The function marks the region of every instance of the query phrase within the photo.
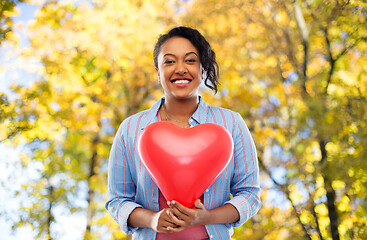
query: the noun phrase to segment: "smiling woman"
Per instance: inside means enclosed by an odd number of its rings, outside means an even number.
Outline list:
[[[215,58],[215,54],[206,40],[197,30],[185,27],[177,27],[160,37],[154,50],[154,61],[160,83],[164,91],[164,97],[158,101],[148,110],[133,115],[123,121],[116,135],[110,152],[108,180],[108,199],[106,207],[110,214],[127,234],[133,234],[133,239],[230,239],[234,228],[240,226],[258,212],[260,205],[259,169],[255,146],[248,129],[241,116],[237,113],[230,110],[207,105],[199,95],[199,88],[202,81],[211,89],[217,92],[218,78],[218,68]],[[194,127],[204,123],[213,123],[223,126],[228,132],[233,141],[234,147],[230,162],[220,175],[190,208],[183,206],[180,202],[174,201],[167,202],[161,191],[142,165],[142,161],[138,152],[137,141],[144,130],[150,124],[159,121],[167,121],[183,128]]]

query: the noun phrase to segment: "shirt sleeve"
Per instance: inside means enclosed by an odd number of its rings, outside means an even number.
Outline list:
[[[234,173],[231,182],[231,191],[233,198],[226,202],[231,204],[236,208],[240,215],[240,220],[229,225],[234,227],[238,227],[245,223],[249,219],[257,213],[261,206],[260,195],[259,170],[256,149],[254,142],[246,125],[240,114],[237,113],[236,116],[234,138]]]
[[[108,173],[108,200],[105,206],[111,216],[119,225],[122,230],[127,234],[131,234],[139,228],[128,227],[127,221],[129,216],[134,209],[141,206],[135,202],[136,188],[136,183],[131,174],[130,169],[132,166],[128,156],[126,147],[123,140],[122,129],[122,124],[114,138],[114,141],[110,151]]]

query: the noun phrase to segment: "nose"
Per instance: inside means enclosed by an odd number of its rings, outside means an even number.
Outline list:
[[[185,64],[183,63],[185,62],[178,61],[176,65],[176,69],[175,70],[176,74],[183,75],[187,73],[187,69]]]

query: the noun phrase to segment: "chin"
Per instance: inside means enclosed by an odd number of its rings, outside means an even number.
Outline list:
[[[175,94],[174,96],[176,99],[183,100],[189,99],[196,98],[199,96],[198,93],[194,93],[196,94],[177,94],[177,95]]]

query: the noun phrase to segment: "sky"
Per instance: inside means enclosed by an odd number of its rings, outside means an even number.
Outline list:
[[[24,64],[24,62],[19,62],[19,58],[13,49],[5,42],[0,47],[0,91],[4,92],[9,94],[9,88],[12,82],[19,83],[24,85],[29,86],[32,81],[34,81],[35,77],[34,73],[30,73],[16,67],[14,67],[14,63],[16,63],[15,65]],[[32,5],[25,3],[21,3],[16,6],[20,15],[13,17],[14,23],[17,29],[14,31],[20,39],[19,45],[24,47],[28,46],[29,42],[26,36],[26,27],[33,18],[34,20],[35,13],[38,8],[37,6]]]
[[[0,240],[9,240],[22,239],[26,240],[33,239],[29,237],[32,236],[30,229],[26,228],[21,230],[17,235],[12,236],[10,230],[10,224],[6,221],[5,216],[14,217],[14,214],[9,214],[10,213],[16,211],[19,201],[18,199],[9,199],[7,195],[9,194],[8,190],[9,186],[0,185],[0,223]],[[14,184],[14,179],[21,179],[21,171],[9,171],[10,168],[16,170],[19,159],[19,153],[20,149],[12,148],[0,142],[0,154],[1,152],[0,161],[0,183],[11,183],[12,188],[11,191],[19,189],[20,184],[18,183]],[[8,214],[3,216],[5,208]],[[14,172],[14,175],[9,174]]]

